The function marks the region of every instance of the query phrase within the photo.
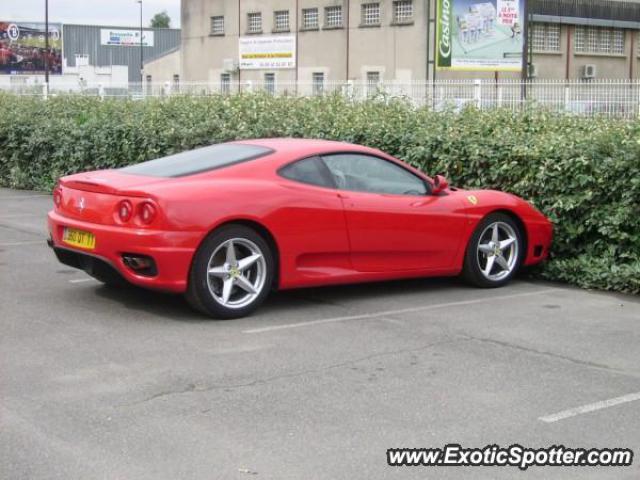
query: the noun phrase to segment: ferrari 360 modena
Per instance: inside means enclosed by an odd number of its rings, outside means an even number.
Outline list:
[[[499,287],[509,282],[521,266],[535,265],[548,257],[553,227],[547,218],[526,201],[511,194],[489,190],[470,191],[451,187],[442,176],[431,177],[380,150],[341,142],[301,139],[262,139],[217,144],[118,169],[75,174],[61,178],[53,192],[54,209],[48,214],[51,246],[60,262],[81,269],[105,284],[137,286],[184,294],[192,306],[213,318],[237,318],[253,312],[273,290],[420,277],[460,275],[477,287]]]

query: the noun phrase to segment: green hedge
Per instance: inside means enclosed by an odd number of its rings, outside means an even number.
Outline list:
[[[535,273],[545,278],[572,283],[584,287],[640,293],[640,123],[552,114],[537,109],[519,113],[502,110],[483,112],[471,108],[459,113],[416,109],[401,101],[370,101],[357,104],[338,97],[299,99],[253,95],[199,98],[187,97],[140,101],[101,101],[95,98],[60,97],[47,100],[0,95],[0,185],[16,188],[49,190],[60,175],[85,170],[116,167],[211,143],[240,138],[284,136],[337,139],[381,148],[431,173],[443,173],[457,186],[492,188],[513,192],[531,201],[555,222],[556,232],[552,260]]]

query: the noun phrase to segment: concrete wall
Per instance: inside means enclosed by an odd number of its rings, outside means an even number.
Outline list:
[[[346,79],[347,72],[346,57],[347,44],[346,13],[346,1],[328,1],[318,2],[314,0],[301,0],[301,8],[319,7],[320,29],[316,31],[301,31],[298,35],[298,80],[303,83],[311,83],[313,72],[322,72],[327,80],[342,81]],[[343,26],[339,28],[327,29],[324,24],[324,7],[341,5],[343,12]],[[302,20],[302,12],[300,11],[297,23],[300,27]],[[295,3],[292,11],[295,12]],[[291,26],[295,28],[295,23]]]
[[[150,75],[152,83],[159,83],[174,82],[174,77],[176,74],[181,81],[182,77],[181,71],[182,57],[180,49],[177,49],[150,61],[144,63],[144,72],[143,76],[146,82]]]
[[[313,72],[324,72],[326,81],[365,80],[367,71],[379,71],[382,79],[407,81],[421,79],[426,75],[426,27],[424,2],[414,1],[414,21],[411,25],[392,26],[392,1],[383,2],[380,27],[361,27],[361,4],[371,0],[298,0],[298,13],[295,0],[273,0],[267,3],[257,0],[242,0],[238,26],[238,0],[184,0],[182,4],[182,24],[183,66],[184,78],[190,81],[219,81],[225,58],[238,59],[238,31],[242,36],[247,35],[247,13],[252,12],[262,12],[263,35],[277,35],[273,32],[274,10],[289,10],[290,20],[290,31],[282,34],[297,35],[298,68],[287,70],[244,70],[239,73],[241,79],[262,82],[266,72],[276,73],[276,81],[311,83]],[[343,28],[324,28],[324,8],[332,5],[343,5]],[[306,31],[301,28],[303,8],[319,8],[319,30]],[[225,15],[225,36],[213,36],[209,34],[210,16]],[[347,68],[347,7],[350,3],[349,32],[349,59]],[[237,71],[232,78],[237,81]]]
[[[625,55],[576,53],[574,49],[574,43],[576,26],[570,25],[561,25],[560,36],[560,52],[533,52],[533,63],[537,66],[539,78],[558,79],[581,79],[583,67],[589,64],[596,65],[597,72],[596,79],[640,79],[640,73],[637,68],[639,51],[638,46],[639,32],[632,30],[625,30]]]
[[[73,67],[65,67],[63,75],[51,75],[49,79],[50,90],[52,93],[69,92],[76,92],[86,89],[91,89],[96,90],[100,88],[126,87],[129,82],[127,66],[120,66],[98,67],[91,65],[78,65]],[[14,88],[18,90],[22,87],[34,87],[44,85],[44,75],[0,75],[0,89],[9,89]]]
[[[273,31],[274,10],[289,10],[291,31],[282,34],[297,35],[298,62],[297,69],[283,70],[245,70],[232,72],[232,82],[245,81],[262,82],[266,72],[275,73],[277,83],[301,82],[311,84],[313,72],[324,72],[326,81],[365,80],[367,71],[378,71],[382,80],[403,82],[439,79],[494,79],[495,72],[474,72],[434,71],[433,64],[435,40],[435,0],[414,0],[414,21],[408,25],[392,25],[392,0],[381,0],[381,25],[377,27],[361,27],[361,4],[372,0],[298,0],[298,13],[295,0],[272,0],[268,2],[257,0],[182,0],[182,66],[183,78],[188,81],[219,82],[225,59],[238,60],[238,36],[247,35],[247,12],[262,12],[263,35],[276,35]],[[538,66],[539,78],[560,79],[580,79],[583,64],[595,64],[598,70],[598,78],[640,78],[638,63],[638,30],[626,29],[626,54],[621,56],[609,55],[587,55],[574,53],[573,42],[575,25],[562,25],[560,53],[534,52],[532,61]],[[324,7],[331,5],[343,5],[343,28],[324,29]],[[302,31],[302,8],[319,8],[320,28],[315,31]],[[210,36],[210,16],[223,15],[225,19],[225,34],[221,36]],[[519,79],[522,74],[500,72],[499,79]],[[346,18],[348,9],[349,13],[348,30]],[[431,15],[426,14],[430,5]]]

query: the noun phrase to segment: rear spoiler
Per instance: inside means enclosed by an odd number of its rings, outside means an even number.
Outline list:
[[[109,185],[101,183],[82,180],[70,179],[66,180],[61,178],[59,182],[61,186],[77,190],[123,196],[140,197],[151,197],[148,193],[130,190],[120,190]]]

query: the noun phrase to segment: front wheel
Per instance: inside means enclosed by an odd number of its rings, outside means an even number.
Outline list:
[[[207,237],[195,255],[191,270],[186,298],[193,307],[214,318],[227,319],[243,317],[254,311],[264,300],[270,291],[274,276],[274,265],[273,254],[264,239],[252,229],[241,225],[230,225],[217,230]]]
[[[501,287],[510,281],[517,272],[521,263],[523,253],[523,246],[522,235],[516,222],[508,215],[497,213],[488,216],[479,224],[472,236],[467,248],[464,265],[463,274],[466,280],[476,286],[487,288]]]

